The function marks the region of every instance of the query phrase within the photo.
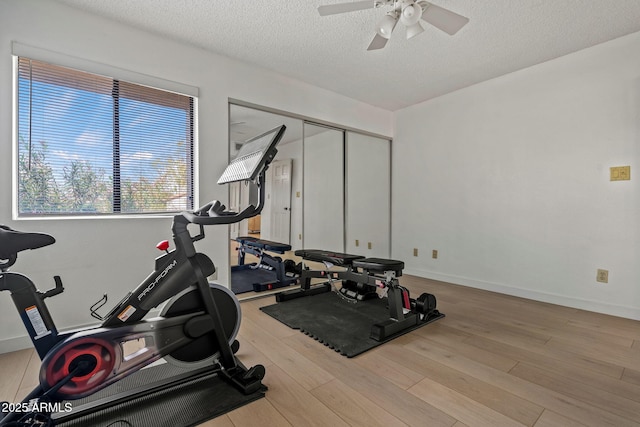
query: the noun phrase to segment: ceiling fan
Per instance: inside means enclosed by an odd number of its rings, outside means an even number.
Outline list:
[[[389,6],[389,10],[376,27],[377,32],[367,50],[374,50],[384,48],[399,20],[406,26],[406,37],[409,39],[425,31],[420,23],[421,19],[452,36],[468,23],[469,19],[446,9],[423,0],[416,1],[412,0],[364,0],[353,2],[319,6],[318,11],[321,16],[337,14],[373,8]]]

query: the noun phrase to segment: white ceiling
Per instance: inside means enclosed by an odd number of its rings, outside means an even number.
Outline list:
[[[262,67],[391,111],[628,34],[640,31],[640,0],[431,0],[436,4],[470,18],[470,22],[456,35],[451,36],[427,24],[425,32],[410,40],[405,39],[404,28],[399,24],[385,49],[374,51],[366,50],[375,33],[374,27],[386,12],[374,9],[322,17],[316,12],[319,5],[346,2],[339,0],[56,0],[69,5]]]

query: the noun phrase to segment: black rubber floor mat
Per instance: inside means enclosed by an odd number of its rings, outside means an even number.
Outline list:
[[[245,395],[213,373],[202,377],[174,388],[131,400],[77,419],[56,422],[56,426],[71,427],[105,427],[165,427],[194,426],[264,397],[266,388],[249,395]],[[88,403],[153,382],[183,373],[185,370],[168,364],[164,364],[139,371],[87,398],[70,402],[73,408]]]
[[[317,295],[301,297],[261,308],[262,311],[293,329],[297,329],[347,357],[353,357],[406,333],[423,326],[444,316],[443,314],[404,330],[380,342],[370,338],[371,326],[377,323],[381,323],[389,319],[389,312],[386,299],[373,299],[355,303],[347,300],[333,291]]]
[[[231,276],[231,290],[236,294],[254,291],[254,283],[261,283],[276,282],[276,272],[263,269],[255,269],[245,268],[236,270],[232,269]]]

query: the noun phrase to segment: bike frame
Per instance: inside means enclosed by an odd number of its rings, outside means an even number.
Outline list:
[[[50,400],[75,399],[90,395],[148,364],[208,334],[214,334],[219,357],[215,357],[211,364],[221,376],[248,395],[263,387],[260,381],[264,376],[264,367],[257,365],[248,370],[233,356],[238,347],[232,337],[225,336],[224,325],[211,288],[207,278],[216,271],[214,264],[206,255],[197,252],[194,243],[204,238],[204,225],[219,225],[235,223],[259,214],[264,206],[265,172],[278,151],[274,148],[286,129],[283,125],[246,142],[257,141],[253,146],[260,150],[247,154],[253,169],[249,176],[242,167],[237,174],[237,165],[230,164],[218,183],[225,183],[234,180],[251,180],[257,184],[259,201],[256,206],[251,205],[239,213],[226,211],[226,206],[214,201],[193,212],[184,212],[174,217],[172,228],[175,249],[155,259],[155,270],[107,314],[98,326],[63,332],[58,331],[44,300],[64,291],[59,276],[54,277],[56,287],[46,292],[38,291],[32,281],[22,274],[7,271],[16,260],[17,253],[1,264],[0,291],[8,290],[42,362],[40,373],[40,383],[25,400],[46,398]],[[202,304],[200,311],[144,320],[149,311],[166,301],[187,291],[199,293]],[[144,339],[143,349],[127,354],[123,349],[125,342]],[[88,368],[80,354],[94,355],[100,366]],[[70,380],[80,378],[81,388],[64,390]],[[189,223],[199,226],[199,234],[192,236],[188,229]],[[238,322],[241,314],[238,304],[236,312]],[[63,363],[63,368],[58,368],[59,362]],[[3,418],[0,425],[9,419]]]

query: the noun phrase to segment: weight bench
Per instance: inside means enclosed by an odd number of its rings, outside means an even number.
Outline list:
[[[260,257],[263,255],[264,251],[274,252],[279,254],[283,254],[287,251],[291,251],[291,246],[287,244],[266,240],[248,236],[240,237],[235,239],[240,245],[238,249],[238,265],[244,265],[245,255],[247,253]]]
[[[318,262],[325,265],[325,270],[315,270],[303,269],[300,276],[301,288],[277,294],[277,301],[283,301],[307,295],[313,295],[331,290],[333,281],[342,281],[341,294],[351,299],[362,300],[377,297],[376,287],[384,288],[391,285],[393,279],[401,276],[404,266],[404,262],[389,259],[373,258],[367,258],[363,256],[320,250],[296,250],[295,255],[302,257],[306,261]],[[311,285],[311,278],[328,279],[323,283]],[[342,267],[342,270],[331,270],[333,266]]]
[[[421,323],[430,322],[444,316],[436,308],[436,297],[425,292],[416,299],[410,298],[409,291],[400,285],[398,280],[404,268],[404,262],[390,259],[374,258],[321,250],[298,250],[294,253],[307,261],[323,263],[326,269],[312,270],[305,265],[300,275],[300,288],[278,293],[275,300],[279,303],[298,298],[320,294],[331,291],[335,281],[341,281],[342,285],[338,292],[345,300],[356,303],[380,297],[377,290],[382,290],[382,296],[388,298],[389,320],[372,325],[370,338],[381,341]],[[311,284],[311,279],[325,279],[323,283]],[[340,270],[332,269],[333,266],[342,267]]]
[[[292,249],[290,245],[248,236],[244,236],[234,239],[239,243],[238,252],[238,265],[232,266],[231,271],[232,287],[233,289],[234,273],[236,279],[244,281],[250,281],[251,288],[246,289],[258,292],[284,287],[295,283],[298,279],[295,275],[287,270],[281,257],[272,255],[267,252],[282,254]],[[246,254],[250,254],[259,258],[257,263],[245,264]],[[242,288],[247,288],[246,282]]]

